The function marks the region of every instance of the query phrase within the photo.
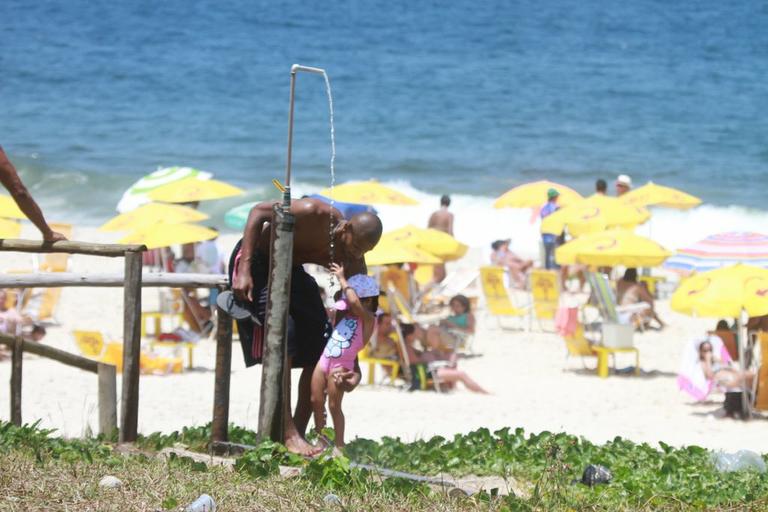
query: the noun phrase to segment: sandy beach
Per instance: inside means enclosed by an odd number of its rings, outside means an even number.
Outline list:
[[[540,332],[535,321],[533,332],[500,328],[497,319],[486,313],[481,300],[474,346],[478,356],[460,360],[459,366],[493,393],[489,396],[476,395],[461,389],[449,393],[409,392],[384,386],[361,386],[345,398],[348,437],[380,438],[386,436],[412,440],[436,435],[449,436],[479,428],[523,427],[527,432],[564,431],[600,443],[618,436],[653,445],[660,440],[673,445],[694,444],[714,449],[734,450],[746,448],[768,453],[764,419],[747,422],[715,417],[719,403],[696,404],[676,387],[675,378],[684,344],[710,327],[710,320],[697,320],[671,312],[665,300],[656,304],[660,315],[670,326],[663,330],[636,334],[635,343],[639,349],[643,376],[613,375],[603,380],[594,375],[595,360],[589,360],[585,371],[579,358],[566,358],[565,344],[556,333]],[[23,421],[41,420],[41,425],[67,436],[80,436],[97,430],[96,376],[28,354],[24,361],[23,386]],[[215,351],[214,340],[203,340],[195,351],[195,369],[176,375],[140,377],[139,431],[146,434],[156,431],[166,432],[211,421]],[[110,339],[119,339],[122,332],[122,289],[64,288],[56,315],[60,325],[50,327],[44,343],[78,353],[71,335],[72,329],[102,330]],[[232,368],[230,422],[255,429],[258,412],[259,367],[245,369],[238,344],[235,340]],[[74,256],[71,270],[78,272],[112,272],[121,270],[123,260]],[[0,264],[5,269],[30,268],[30,255],[2,253]],[[76,239],[92,241],[114,241],[115,237],[88,227],[75,230]],[[456,271],[479,266],[479,251],[471,251],[470,256],[448,267]],[[143,291],[144,310],[156,307],[158,292],[154,288]],[[9,419],[9,395],[7,385],[0,395],[0,418]],[[0,382],[7,383],[11,374],[8,360],[0,362]],[[238,237],[228,234],[220,239],[222,248],[229,249]],[[619,356],[619,368],[634,364],[631,355]],[[34,230],[26,225],[22,237],[36,238]]]

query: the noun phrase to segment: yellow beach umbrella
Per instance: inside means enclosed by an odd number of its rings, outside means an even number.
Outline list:
[[[587,233],[603,231],[609,228],[633,228],[649,219],[650,215],[647,209],[637,206],[631,206],[616,198],[598,194],[593,195],[559,210],[543,219],[541,227],[541,233],[559,235],[566,226],[570,234],[574,236],[580,236]]]
[[[220,199],[243,194],[244,190],[221,181],[212,179],[206,180],[202,180],[192,177],[165,184],[153,190],[148,194],[149,198],[155,201],[174,203],[184,203]]]
[[[27,219],[26,215],[21,211],[16,203],[11,196],[4,195],[0,195],[0,217],[6,218],[21,219]]]
[[[652,182],[648,183],[621,196],[621,200],[630,205],[637,206],[656,206],[679,209],[688,209],[697,206],[702,203],[701,199],[677,189],[656,184]]]
[[[768,314],[768,270],[748,265],[737,264],[694,275],[684,280],[672,296],[671,305],[673,310],[690,315],[719,318],[730,318],[739,317],[743,309],[750,316],[760,316]]]
[[[190,243],[213,239],[218,235],[217,231],[201,226],[195,224],[183,223],[176,224],[158,223],[132,233],[120,239],[118,243],[129,244],[143,244],[149,249],[153,249],[178,244]]]
[[[447,233],[435,229],[427,228],[422,228],[412,225],[407,226],[385,233],[382,237],[382,241],[390,241],[396,244],[402,244],[421,249],[437,257],[443,262],[457,260],[464,256],[468,250],[468,246],[460,242]]]
[[[19,222],[2,218],[0,218],[0,238],[7,239],[18,238],[20,234],[21,230],[21,225]]]
[[[436,264],[443,263],[440,259],[428,252],[418,248],[389,240],[381,240],[374,249],[365,254],[365,261],[368,266],[376,266],[403,263]]]
[[[375,180],[368,181],[354,181],[345,183],[334,187],[332,192],[330,188],[326,188],[320,191],[319,194],[337,201],[364,204],[403,205],[417,205],[419,202],[402,193]]]
[[[560,194],[558,204],[562,206],[566,206],[574,203],[584,198],[578,192],[566,186],[553,182],[542,180],[517,186],[509,190],[497,199],[494,203],[494,208],[536,208],[540,207],[547,202],[547,193],[550,188],[557,190]]]
[[[654,241],[635,234],[627,230],[613,230],[611,231],[592,233],[584,235],[567,243],[556,249],[556,261],[561,264],[583,264],[597,266],[611,266],[622,265],[628,267],[651,267],[659,265],[673,254]]]
[[[138,231],[160,222],[171,224],[175,224],[187,222],[195,222],[209,218],[208,215],[192,208],[180,205],[160,203],[148,203],[131,211],[115,216],[99,228],[102,231],[110,232],[117,231]]]

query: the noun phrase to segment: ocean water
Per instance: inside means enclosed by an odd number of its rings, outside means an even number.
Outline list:
[[[669,2],[645,0],[608,4],[599,1],[369,2],[182,1],[138,2],[4,0],[0,22],[0,140],[50,217],[95,225],[109,217],[126,186],[160,166],[189,164],[248,189],[246,197],[203,206],[219,223],[224,210],[241,202],[275,196],[270,180],[284,176],[290,65],[296,63],[326,68],[334,91],[338,181],[373,178],[399,185],[425,201],[417,210],[383,210],[387,228],[406,221],[423,222],[442,192],[455,195],[459,235],[480,246],[501,235],[526,242],[537,237],[525,211],[491,210],[492,199],[516,184],[547,177],[590,194],[595,179],[629,173],[639,185],[651,179],[702,196],[707,206],[688,212],[658,211],[649,229],[655,238],[673,245],[720,228],[768,230],[765,194],[768,183],[768,86],[768,3]],[[328,184],[330,155],[327,100],[321,77],[298,76],[293,168],[297,191],[313,192]]]

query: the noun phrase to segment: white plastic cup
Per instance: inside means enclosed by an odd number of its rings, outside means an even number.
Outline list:
[[[216,505],[212,497],[207,494],[202,494],[192,503],[185,508],[185,512],[215,512],[216,508]]]

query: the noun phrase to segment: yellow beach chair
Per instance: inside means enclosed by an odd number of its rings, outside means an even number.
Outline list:
[[[67,272],[70,268],[70,255],[66,253],[45,253],[39,265],[39,270],[46,272]],[[49,223],[49,225],[53,231],[61,233],[68,239],[72,239],[73,228],[71,224],[65,223]]]
[[[103,334],[98,331],[76,330],[72,333],[76,344],[84,356],[104,363],[110,364],[115,366],[117,372],[122,372],[123,362],[123,347],[121,342],[105,342]]]
[[[581,358],[583,367],[586,368],[585,358],[590,357],[597,357],[598,355],[589,341],[584,334],[584,330],[582,325],[578,325],[577,329],[572,335],[563,337],[567,350],[567,357],[573,356]]]
[[[95,331],[75,330],[72,334],[79,349],[84,356],[93,359],[99,359],[104,351],[105,346],[103,337],[101,332]]]
[[[535,269],[530,272],[530,283],[532,300],[533,312],[539,322],[539,326],[543,330],[541,320],[554,320],[559,303],[560,293],[558,273],[552,270]]]
[[[504,282],[504,271],[503,267],[495,266],[484,266],[480,268],[481,289],[485,298],[488,312],[495,317],[498,321],[500,328],[505,328],[502,323],[501,318],[509,318],[522,319],[528,315],[528,309],[515,306],[512,302]]]
[[[411,275],[407,270],[403,269],[396,265],[389,265],[379,273],[379,279],[381,290],[386,290],[390,289],[390,285],[395,289],[397,293],[405,303],[409,311],[412,311],[412,299],[414,286]]]
[[[398,360],[387,359],[383,358],[372,357],[370,353],[370,345],[366,345],[358,354],[358,360],[361,366],[367,365],[367,385],[374,385],[375,381],[375,370],[377,365],[384,369],[389,368],[388,379],[386,376],[381,380],[383,384],[386,380],[391,385],[395,385],[395,379],[400,372],[401,362],[399,358],[399,348],[398,351]]]
[[[50,322],[55,324],[59,324],[55,317],[55,313],[62,290],[61,288],[46,288],[42,289],[33,289],[31,293],[25,294],[22,312],[32,318],[37,322]]]

